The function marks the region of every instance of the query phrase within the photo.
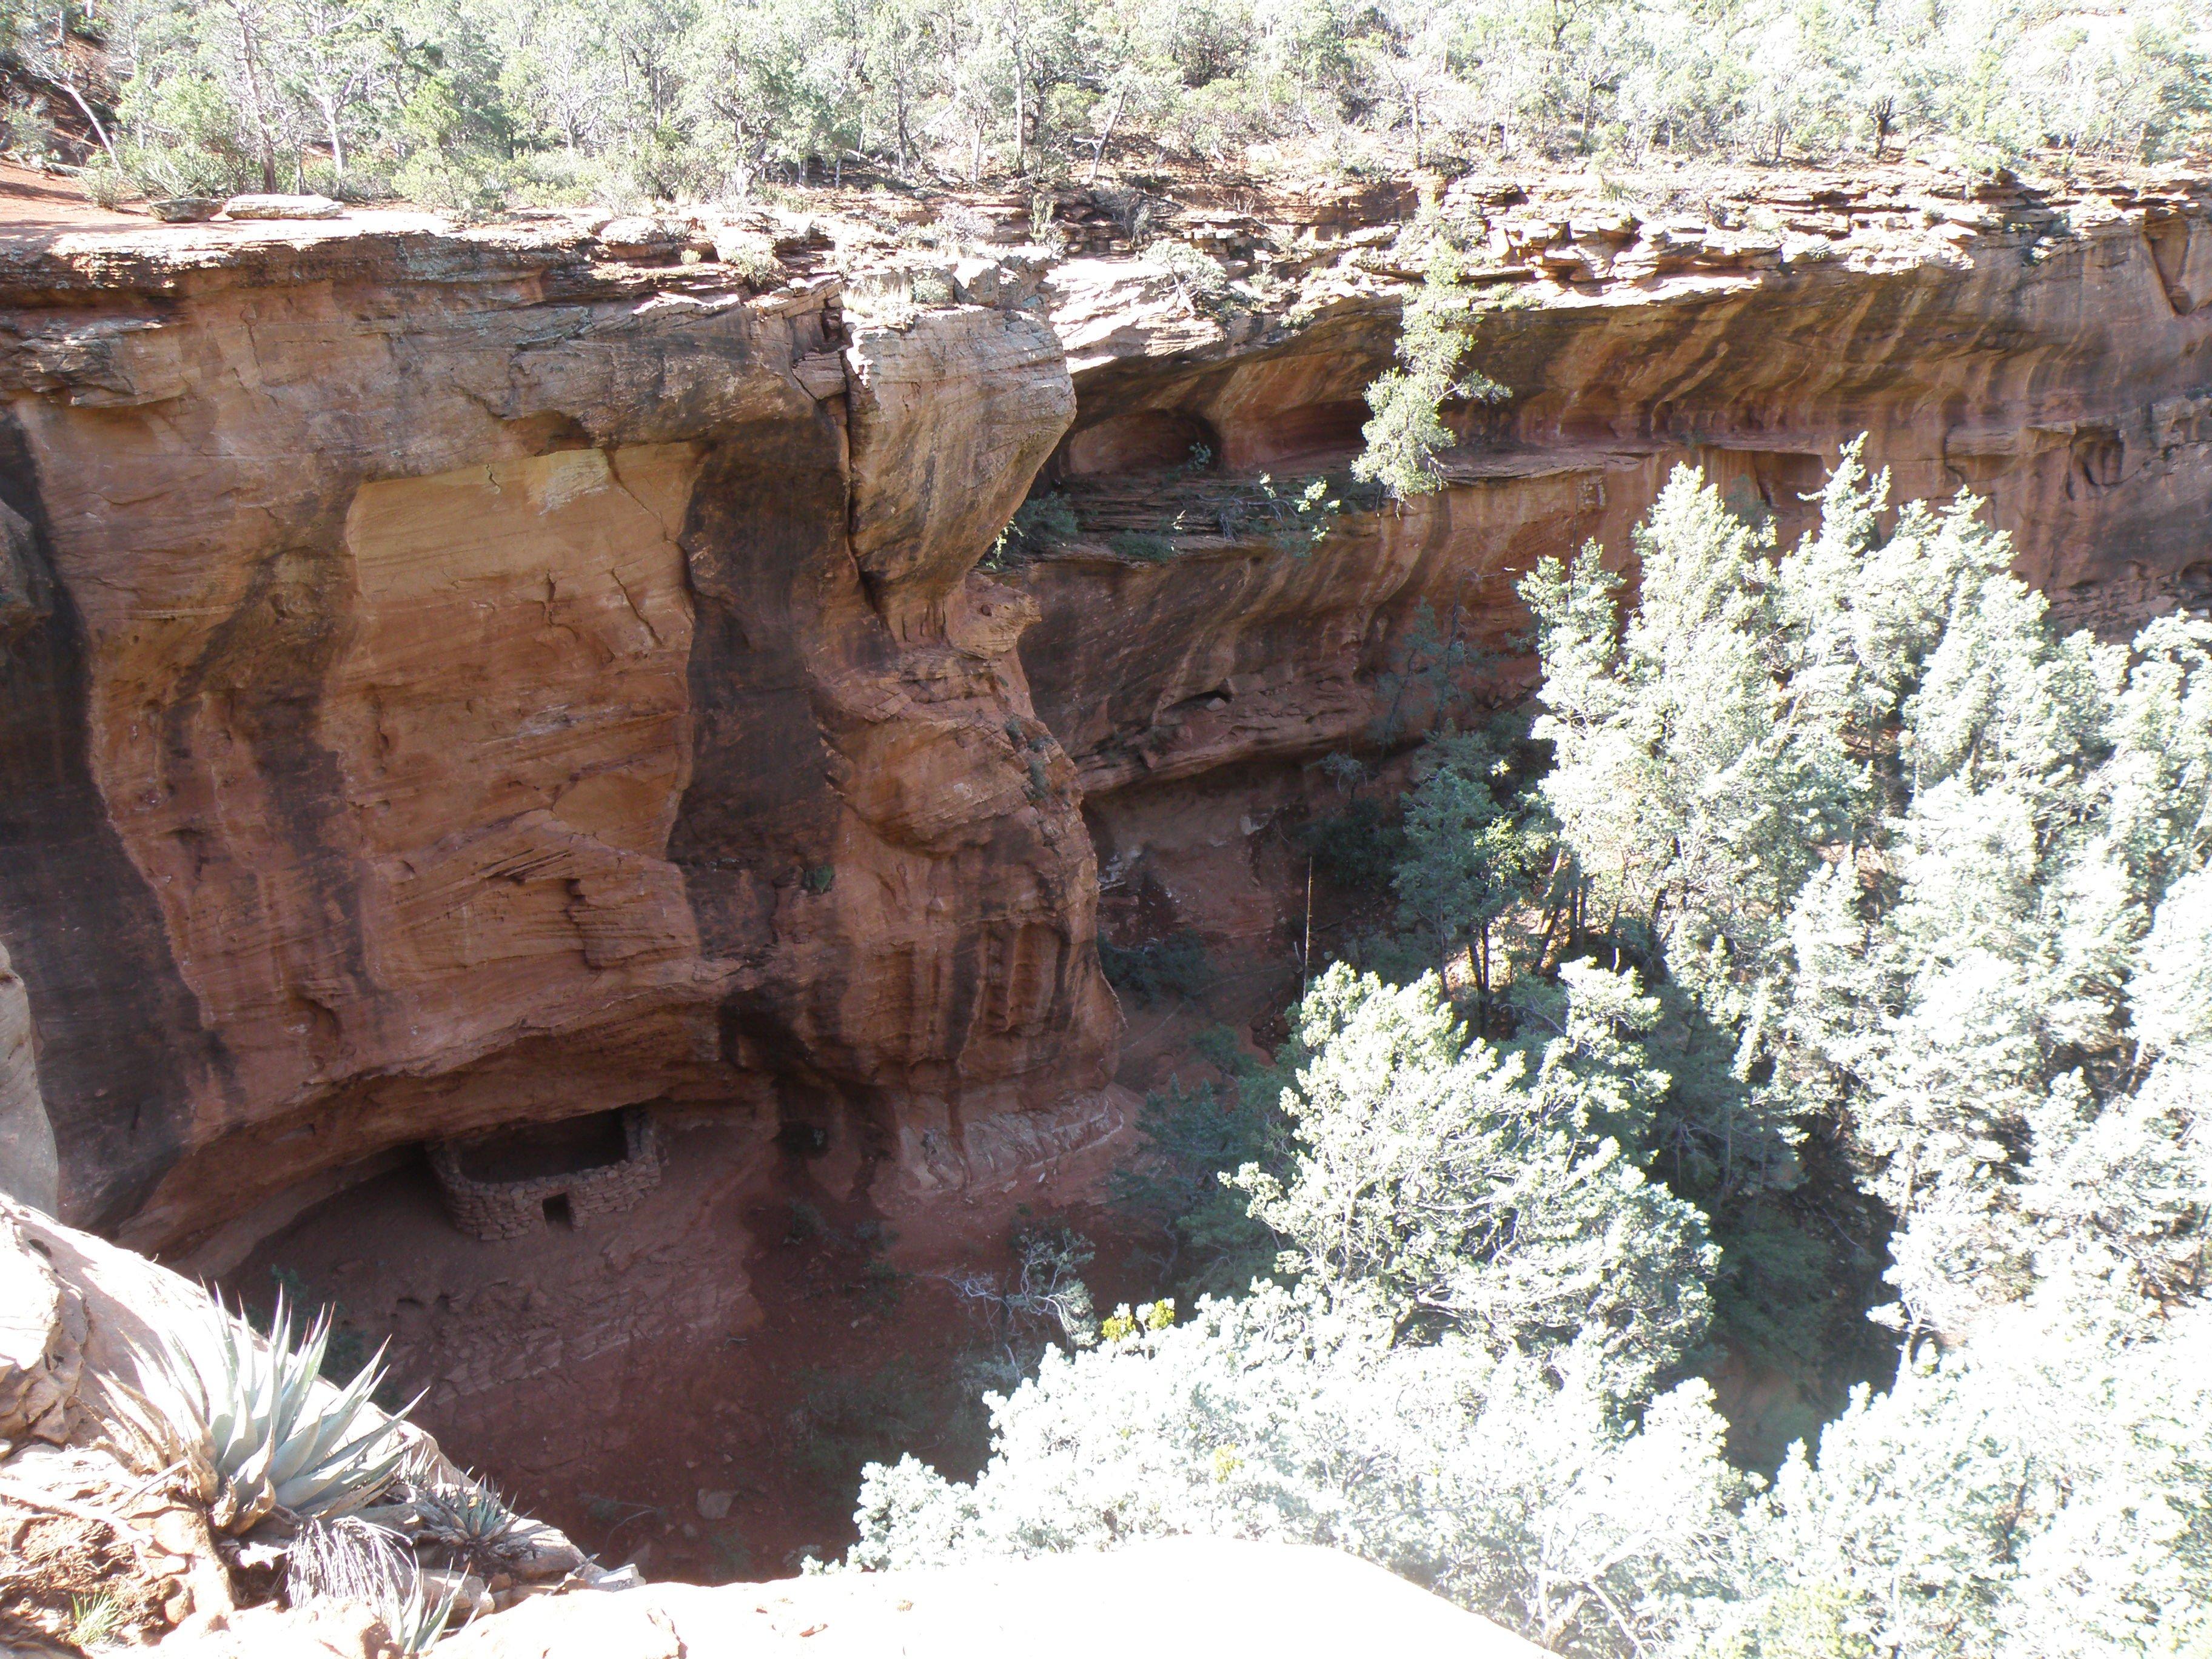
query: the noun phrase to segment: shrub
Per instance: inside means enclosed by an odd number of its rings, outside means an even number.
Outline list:
[[[1153,242],[1146,251],[1146,258],[1165,269],[1180,293],[1196,307],[1211,310],[1219,307],[1229,296],[1229,279],[1225,269],[1215,259],[1187,242],[1164,240]]]
[[[741,280],[757,289],[779,285],[783,280],[783,267],[769,237],[755,233],[733,233],[717,237],[714,245],[715,258]]]
[[[1722,1425],[1697,1383],[1655,1402],[1638,1430],[1623,1425],[1600,1394],[1576,1385],[1556,1390],[1527,1362],[1455,1340],[1433,1346],[1397,1341],[1390,1316],[1366,1297],[1267,1286],[1237,1302],[1202,1299],[1187,1321],[1115,1317],[1114,1338],[1087,1352],[1046,1355],[1036,1377],[991,1401],[993,1457],[972,1485],[951,1484],[912,1457],[866,1471],[852,1563],[872,1568],[913,1568],[987,1557],[1107,1547],[1133,1537],[1186,1533],[1323,1544],[1349,1549],[1547,1638],[1555,1652],[1628,1651],[1630,1640],[1655,1634],[1727,1534],[1737,1482],[1717,1455]]]
[[[88,202],[102,209],[113,210],[131,194],[131,182],[122,172],[104,159],[83,168],[78,176],[78,185]]]
[[[1070,540],[1079,533],[1080,526],[1073,504],[1066,495],[1054,489],[1024,501],[994,544],[989,560],[994,565],[1012,558],[1031,556],[1054,545]]]
[[[799,1373],[800,1398],[792,1415],[791,1427],[798,1432],[793,1457],[799,1467],[818,1478],[851,1480],[865,1465],[923,1438],[936,1427],[934,1403],[908,1364],[890,1361],[869,1372],[855,1376],[810,1368]]]
[[[1217,522],[1224,539],[1243,540],[1257,530],[1259,538],[1281,551],[1304,555],[1328,538],[1345,505],[1326,476],[1316,476],[1286,489],[1278,486],[1271,477],[1263,473],[1251,489],[1242,491],[1218,509]],[[1205,456],[1194,471],[1211,463],[1211,453],[1200,447],[1194,450],[1194,457]]]
[[[1124,532],[1109,534],[1105,539],[1109,547],[1124,557],[1144,563],[1161,563],[1172,557],[1175,552],[1175,544],[1171,537],[1152,532]]]
[[[1146,1095],[1136,1126],[1144,1152],[1130,1167],[1115,1171],[1110,1189],[1115,1204],[1176,1237],[1179,1254],[1170,1267],[1188,1266],[1177,1278],[1178,1287],[1234,1293],[1275,1267],[1280,1241],[1270,1228],[1251,1216],[1249,1197],[1230,1185],[1224,1176],[1245,1166],[1276,1170],[1285,1161],[1288,1122],[1279,1109],[1280,1074],[1253,1065],[1227,1091],[1207,1083],[1186,1091],[1178,1082]]]
[[[1341,812],[1313,818],[1297,829],[1297,838],[1327,878],[1342,886],[1360,891],[1376,892],[1387,890],[1406,851],[1405,832],[1384,804],[1370,798],[1358,797],[1349,800]]]
[[[1183,929],[1158,940],[1131,947],[1117,946],[1102,937],[1098,942],[1101,965],[1110,983],[1147,1005],[1167,996],[1188,999],[1202,994],[1215,978],[1202,939],[1194,933]]]

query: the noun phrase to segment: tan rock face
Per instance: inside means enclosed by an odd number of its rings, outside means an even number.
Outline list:
[[[26,989],[0,945],[0,1192],[49,1212],[58,1203],[58,1160],[53,1133],[39,1085],[33,1030]]]
[[[301,228],[247,244],[118,239],[63,246],[2,294],[16,339],[4,462],[0,676],[0,925],[38,1016],[41,1092],[60,1143],[64,1212],[158,1245],[188,1240],[295,1182],[410,1139],[672,1096],[851,1121],[890,1152],[905,1135],[959,1139],[1001,1113],[1063,1109],[1091,1121],[1116,1017],[1089,945],[1095,884],[1066,758],[1030,713],[1012,641],[1031,611],[969,570],[1073,414],[1057,341],[1030,318],[963,309],[854,348],[855,396],[818,398],[793,371],[842,343],[834,280],[757,300],[649,289],[596,271],[560,241]],[[938,407],[919,391],[952,362],[964,394]]]

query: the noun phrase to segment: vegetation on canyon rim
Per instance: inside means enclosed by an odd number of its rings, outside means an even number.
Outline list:
[[[2206,1301],[2212,1145],[2212,626],[2170,617],[2123,645],[2058,635],[1971,501],[1897,511],[1849,453],[1825,490],[1819,527],[1787,551],[1694,474],[1679,471],[1636,535],[1642,589],[1628,612],[1593,551],[1527,578],[1545,678],[1534,730],[1437,733],[1394,851],[1399,925],[1315,981],[1273,1068],[1246,1063],[1236,1097],[1178,1091],[1149,1109],[1157,1162],[1127,1194],[1181,1224],[1182,1296],[1209,1287],[1184,1313],[1122,1311],[992,1405],[994,1457],[973,1483],[951,1483],[911,1459],[867,1472],[855,1562],[899,1566],[1188,1530],[1333,1542],[1395,1567],[1565,1653],[1759,1656],[2201,1654],[2212,1650],[2212,1307]],[[1714,1343],[1798,1358],[1843,1340],[1872,1301],[1897,1365],[1763,1477],[1731,1463],[1701,1366]],[[1887,1228],[1888,1263],[1877,1294],[1866,1257]]]
[[[1109,0],[239,0],[209,9],[167,0],[15,1],[0,10],[16,66],[52,94],[14,111],[13,143],[38,149],[52,113],[102,155],[100,187],[170,193],[311,186],[362,198],[392,193],[463,210],[529,198],[637,201],[742,194],[757,181],[837,178],[855,161],[905,180],[975,184],[1011,175],[1048,187],[1109,167],[1195,161],[1259,174],[1316,167],[1371,173],[1572,155],[1632,165],[1651,154],[1760,158],[1891,155],[1914,143],[1966,167],[1994,166],[2044,147],[2135,160],[2176,154],[2203,132],[2202,0],[2124,5],[1995,0],[1936,8],[1892,0],[1192,0],[1133,5]]]

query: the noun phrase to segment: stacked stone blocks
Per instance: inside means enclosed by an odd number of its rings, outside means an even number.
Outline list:
[[[448,1216],[460,1231],[488,1242],[526,1237],[549,1226],[548,1202],[565,1199],[571,1224],[580,1231],[596,1220],[633,1208],[659,1184],[661,1171],[657,1139],[648,1111],[634,1106],[621,1114],[624,1154],[617,1161],[566,1172],[505,1181],[473,1176],[464,1169],[465,1142],[445,1141],[430,1147],[430,1161]]]

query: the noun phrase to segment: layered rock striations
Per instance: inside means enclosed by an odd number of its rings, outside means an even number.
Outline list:
[[[396,1146],[509,1123],[670,1100],[830,1126],[919,1189],[991,1179],[1110,1131],[1117,1012],[1094,951],[1101,847],[1116,872],[1202,845],[1227,884],[1183,896],[1199,921],[1234,912],[1258,834],[1316,757],[1419,725],[1419,657],[1446,639],[1492,653],[1496,690],[1519,684],[1517,574],[1592,537],[1625,562],[1628,530],[1677,463],[1699,464],[1790,536],[1836,456],[1859,433],[1901,495],[1982,495],[2063,617],[2112,630],[2212,593],[2203,526],[2212,489],[2212,190],[2184,180],[1960,203],[1882,188],[1769,187],[1763,203],[1669,221],[1500,190],[1443,199],[1490,248],[1472,363],[1512,396],[1457,410],[1445,489],[1396,510],[1349,491],[1318,544],[1282,498],[1350,459],[1407,283],[1389,222],[1414,210],[1407,191],[1277,223],[1192,211],[1176,232],[1224,257],[1229,288],[1200,291],[1155,257],[975,260],[927,272],[855,242],[758,293],[679,231],[643,240],[581,222],[462,234],[410,216],[64,237],[0,259],[0,933],[38,1034],[35,1073],[0,969],[0,1101],[52,1127],[65,1216],[167,1248]],[[986,557],[1034,478],[1073,524],[1028,556]]]
[[[847,341],[834,277],[751,296],[678,269],[653,280],[564,234],[458,236],[404,222],[64,243],[0,271],[10,414],[0,445],[9,609],[0,713],[0,933],[29,990],[66,1213],[156,1244],[185,1241],[308,1176],[425,1136],[674,1097],[829,1119],[957,1177],[967,1137],[995,1115],[1079,1103],[1102,1085],[1116,1015],[1091,948],[1095,880],[1066,759],[1031,711],[1013,645],[1026,602],[969,573],[1073,412],[1057,340],[1032,316],[950,312]]]
[[[1020,646],[1040,712],[1074,758],[1108,878],[1146,884],[1179,921],[1214,934],[1279,930],[1287,915],[1262,869],[1278,818],[1310,804],[1296,768],[1335,748],[1365,752],[1426,722],[1436,666],[1450,647],[1471,656],[1476,690],[1510,697],[1531,672],[1516,580],[1538,561],[1598,541],[1609,564],[1633,574],[1630,531],[1677,465],[1696,465],[1788,541],[1814,520],[1815,495],[1846,445],[1863,436],[1867,464],[1890,471],[1894,499],[1981,496],[2062,623],[2122,635],[2158,612],[2211,603],[2212,238],[2204,179],[2048,194],[1990,185],[1966,202],[1911,180],[1774,179],[1760,197],[1679,218],[1639,219],[1596,198],[1455,188],[1440,209],[1487,246],[1467,275],[1481,307],[1468,363],[1511,395],[1445,409],[1462,442],[1443,457],[1443,489],[1398,507],[1363,506],[1346,487],[1371,379],[1390,365],[1403,260],[1380,233],[1349,229],[1275,250],[1247,222],[1220,216],[1209,242],[1256,289],[1278,258],[1304,262],[1299,304],[1283,319],[1186,304],[1158,261],[1072,261],[1053,278],[1079,403],[1076,422],[1047,471],[1081,528],[1022,572],[1043,618]],[[1317,545],[1255,487],[1264,472],[1282,497],[1321,472],[1347,507]]]

